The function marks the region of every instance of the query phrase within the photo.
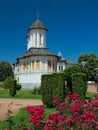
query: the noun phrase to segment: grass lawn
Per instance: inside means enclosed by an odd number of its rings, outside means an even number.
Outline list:
[[[15,97],[11,97],[9,93],[9,90],[4,89],[0,89],[0,98],[11,98],[20,99],[18,98],[23,99],[41,99],[41,95],[31,93],[33,92],[33,90],[21,90],[17,91],[17,95],[16,93]]]
[[[87,98],[93,98],[96,93],[98,96],[98,93],[92,92],[87,92],[86,95]]]
[[[29,119],[30,114],[28,114],[25,110],[25,108],[23,108],[19,109],[19,111],[13,118],[14,123],[15,121],[16,126],[21,127],[22,126],[26,126],[27,127],[31,125],[32,124],[28,122],[28,117]],[[45,108],[45,119],[48,119],[48,115],[51,114],[56,111],[55,108]],[[1,123],[0,121],[0,130],[2,130],[7,127],[8,127],[8,123],[6,121],[2,121]],[[17,130],[17,128],[12,128],[12,130]]]
[[[0,89],[0,98],[13,98],[20,99],[18,98],[23,99],[41,99],[41,95],[31,93],[33,92],[33,90],[21,90],[17,91],[17,95],[16,93],[15,97],[11,97],[9,93],[9,90],[4,89]],[[98,93],[91,92],[87,92],[86,95],[87,98],[91,98],[96,94],[98,94]]]

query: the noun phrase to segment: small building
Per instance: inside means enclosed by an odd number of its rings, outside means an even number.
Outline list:
[[[71,65],[72,67],[73,63],[68,61],[63,58],[61,53],[59,51],[58,55],[56,55],[50,52],[48,48],[46,46],[46,34],[48,30],[44,25],[42,22],[37,19],[35,22],[34,21],[28,31],[27,40],[27,51],[24,55],[17,58],[14,67],[14,76],[18,83],[22,85],[22,88],[30,88],[39,87],[41,84],[41,75],[46,74],[50,74],[56,72],[61,72],[67,67]]]

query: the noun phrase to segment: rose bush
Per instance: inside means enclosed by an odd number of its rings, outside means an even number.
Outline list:
[[[28,106],[26,107],[26,111],[31,115],[28,120],[29,122],[33,124],[33,126],[29,128],[21,128],[21,130],[98,130],[98,95],[95,95],[94,98],[91,99],[91,98],[85,100],[81,100],[78,98],[78,94],[74,94],[70,92],[69,91],[68,96],[65,100],[66,101],[59,104],[58,101],[58,96],[56,95],[53,97],[54,101],[53,99],[54,107],[55,105],[57,111],[54,113],[50,115],[49,114],[48,120],[45,120],[44,111],[44,106],[36,106],[38,107]],[[10,129],[5,128],[8,130]]]
[[[96,94],[94,99],[81,100],[78,98],[78,94],[72,94],[70,91],[68,95],[67,101],[66,101],[63,103],[61,103],[58,109],[58,112],[53,114],[49,116],[49,120],[47,120],[45,126],[44,130],[79,130],[77,129],[84,130],[97,130],[98,128],[98,115],[97,117],[98,113],[98,94],[97,96]],[[56,102],[54,105],[56,106]],[[58,106],[58,103],[57,104]]]

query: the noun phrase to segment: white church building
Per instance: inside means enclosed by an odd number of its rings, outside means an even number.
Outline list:
[[[48,30],[44,25],[42,22],[37,19],[38,20],[34,21],[28,31],[27,40],[27,52],[22,56],[16,59],[16,62],[14,66],[14,76],[18,83],[22,85],[22,88],[30,88],[39,87],[41,84],[41,75],[46,74],[50,74],[56,72],[61,72],[67,67],[73,65],[73,63],[68,61],[63,58],[61,53],[59,51],[58,55],[56,55],[50,52],[48,48],[46,46],[46,34]]]

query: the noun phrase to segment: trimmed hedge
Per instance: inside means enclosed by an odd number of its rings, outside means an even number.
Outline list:
[[[45,106],[50,108],[53,107],[53,102],[52,104],[53,96],[52,83],[51,81],[53,80],[51,80],[52,76],[51,74],[44,74],[43,76],[42,74],[41,82],[42,80],[41,84],[42,90],[42,100],[44,105],[47,105]]]
[[[52,74],[46,74],[42,75],[41,83],[42,91],[42,98],[43,104],[47,106],[48,107],[53,107],[53,97],[54,95],[58,95],[58,99],[59,103],[64,101],[65,95],[65,77],[64,73],[54,73]]]
[[[67,82],[67,86],[71,92],[72,90],[72,75],[76,73],[82,73],[82,71],[81,67],[82,66],[77,65],[69,67],[64,70],[65,76],[65,78]]]
[[[13,98],[16,94],[16,90],[15,87],[13,87],[9,89],[9,93]]]
[[[87,77],[85,73],[75,73],[77,74],[73,74],[72,77],[72,89],[73,93],[77,93],[78,94],[80,99],[85,99],[87,88]]]
[[[57,75],[58,79],[57,77],[58,85],[58,100],[59,104],[62,102],[64,102],[65,96],[65,77],[64,73],[58,73]]]

